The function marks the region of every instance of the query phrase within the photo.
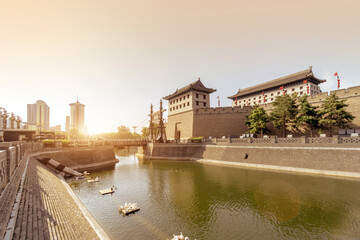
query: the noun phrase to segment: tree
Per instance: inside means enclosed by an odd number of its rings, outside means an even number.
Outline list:
[[[147,127],[143,127],[141,131],[142,135],[141,133],[141,138],[146,139],[148,137],[148,133],[149,131]]]
[[[330,95],[329,95],[322,104],[321,109],[319,112],[320,116],[321,114],[321,119],[319,121],[321,128],[329,131],[330,136],[332,136],[332,132],[334,128],[338,127],[339,128],[344,128],[349,126],[347,124],[352,122],[352,121],[355,117],[350,113],[345,110],[345,108],[349,105],[344,102],[347,100],[340,100],[338,96],[337,97],[334,93]]]
[[[123,125],[122,125],[118,127],[118,138],[123,139],[129,139],[133,138],[133,134],[131,132],[129,128]]]
[[[297,110],[296,99],[297,95],[295,93],[291,96],[287,94],[284,94],[286,95],[276,97],[273,103],[273,108],[270,115],[273,122],[274,127],[280,129],[282,129],[283,135],[283,137],[286,137],[286,130],[288,129],[292,130],[294,126],[295,118],[297,114]]]
[[[318,107],[314,106],[311,106],[307,99],[307,95],[304,95],[298,99],[299,103],[299,107],[297,116],[295,121],[296,123],[297,128],[301,130],[300,131],[304,132],[309,129],[311,137],[313,137],[313,130],[319,128],[319,118]]]
[[[250,131],[250,133],[259,133],[260,131],[261,137],[263,137],[263,135],[264,131],[268,131],[266,124],[268,122],[269,118],[264,108],[260,107],[257,105],[256,104],[250,113],[247,117],[247,119],[246,123]]]

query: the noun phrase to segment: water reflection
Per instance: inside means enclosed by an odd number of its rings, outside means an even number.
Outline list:
[[[71,187],[98,221],[113,239],[167,239],[174,233],[183,232],[192,239],[320,239],[333,238],[337,239],[352,238],[360,238],[359,226],[360,220],[360,195],[359,191],[360,183],[356,181],[259,171],[201,164],[193,162],[151,161],[139,162],[133,155],[127,156],[131,150],[124,149],[116,152],[120,161],[116,166],[114,170],[92,173],[90,177],[97,176],[103,177],[99,183],[89,184],[84,181],[71,183]],[[141,208],[139,212],[128,217],[121,216],[116,209],[123,201],[136,201]],[[101,196],[96,192],[113,184],[119,188],[112,196]]]

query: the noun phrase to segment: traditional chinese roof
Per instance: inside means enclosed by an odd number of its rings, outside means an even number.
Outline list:
[[[325,82],[326,82],[326,80],[322,80],[315,77],[312,71],[312,67],[308,67],[310,68],[296,73],[279,78],[263,83],[250,87],[243,89],[239,89],[237,93],[234,95],[227,98],[232,99],[233,99],[247,95],[255,93],[261,91],[265,91],[272,88],[278,87],[278,88],[287,84],[303,80],[307,80],[314,83],[318,85],[319,84]]]
[[[207,88],[206,88],[200,80],[200,77],[198,80],[180,89],[177,89],[174,93],[163,98],[163,99],[168,100],[169,100],[175,97],[191,90],[194,90],[202,92],[211,93],[215,92],[216,90],[217,89]]]

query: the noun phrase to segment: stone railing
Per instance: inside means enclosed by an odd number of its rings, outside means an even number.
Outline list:
[[[292,143],[300,144],[301,143],[305,143],[305,138],[277,138],[276,144],[277,143],[285,143],[285,144],[289,143],[293,144]]]
[[[253,139],[249,138],[231,138],[231,143],[251,143],[251,140]]]
[[[13,178],[16,168],[20,165],[21,161],[23,161],[25,154],[40,151],[42,150],[42,144],[39,142],[25,142],[16,141],[12,142],[0,142],[0,194],[6,186],[9,181]]]
[[[275,143],[275,140],[277,139],[273,138],[251,138],[251,142],[254,143]]]
[[[339,142],[339,138],[335,137],[311,137],[307,138],[307,143],[312,144],[338,144]]]
[[[360,137],[343,137],[338,140],[341,141],[342,144],[359,144],[360,142]]]
[[[327,144],[360,144],[360,137],[341,137],[337,136],[331,137],[303,137],[295,138],[291,137],[287,138],[280,138],[273,136],[274,137],[260,138],[247,137],[245,138],[209,138],[203,139],[202,143],[209,144],[227,144],[225,143],[232,144],[310,144],[314,145],[314,144],[318,145]]]

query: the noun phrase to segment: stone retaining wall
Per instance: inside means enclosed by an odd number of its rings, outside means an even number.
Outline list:
[[[219,161],[229,163],[243,163],[249,166],[269,166],[269,169],[274,167],[298,169],[302,169],[315,170],[319,172],[334,172],[339,176],[348,176],[348,173],[356,173],[360,178],[360,148],[356,147],[326,147],[297,145],[287,146],[280,146],[276,145],[272,146],[267,146],[224,144],[219,145],[211,144],[151,144],[144,150],[145,159],[171,159],[198,160],[202,159]]]
[[[112,160],[116,160],[113,147],[111,146],[101,146],[103,147],[87,148],[72,148],[67,150],[63,150],[51,152],[43,153],[38,156],[42,157],[51,158],[68,167],[75,169],[82,169],[83,171],[82,165],[87,166],[85,165],[93,166],[90,164],[100,164],[101,168],[101,163],[105,163]],[[113,165],[114,164],[118,161],[114,161]]]

